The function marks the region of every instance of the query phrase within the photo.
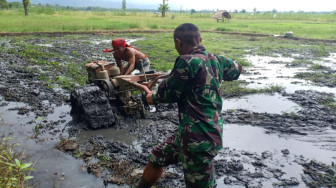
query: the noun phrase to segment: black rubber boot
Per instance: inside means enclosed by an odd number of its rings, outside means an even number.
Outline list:
[[[150,188],[153,186],[151,184],[142,177],[141,178],[139,183],[137,187],[138,188]]]

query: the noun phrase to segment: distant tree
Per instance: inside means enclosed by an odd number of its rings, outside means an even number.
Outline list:
[[[274,9],[273,8],[272,13],[277,13],[277,11],[278,10]]]
[[[19,2],[10,2],[9,4],[8,2],[8,7],[11,8],[18,8],[22,7],[22,4]]]
[[[25,14],[25,16],[28,16],[28,7],[30,4],[30,0],[22,0],[24,8]]]
[[[242,9],[241,13],[246,13],[246,10],[244,9]]]
[[[190,14],[196,13],[195,9],[191,9],[190,13],[192,13]]]
[[[0,0],[0,11],[1,9],[5,9],[9,8],[9,7],[6,0]]]
[[[162,14],[162,17],[165,17],[166,10],[167,12],[169,10],[169,8],[168,4],[164,4],[166,3],[164,2],[169,0],[163,0],[163,4],[160,4],[159,9],[158,7],[159,12],[160,10]]]
[[[122,8],[123,12],[126,12],[126,0],[122,0]]]
[[[257,8],[254,8],[253,11],[254,14],[258,13],[257,12]]]
[[[180,11],[180,16],[182,13],[182,6],[181,4]]]
[[[25,16],[28,16],[28,7],[30,4],[30,0],[22,0],[23,7],[25,11]]]
[[[238,10],[234,10],[234,13],[238,13]]]

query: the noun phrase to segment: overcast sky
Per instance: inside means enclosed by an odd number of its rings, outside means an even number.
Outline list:
[[[275,9],[279,11],[300,11],[298,10],[307,11],[332,11],[336,10],[336,0],[230,0],[232,1],[226,0],[169,0],[167,3],[177,9],[179,10],[182,5],[182,9],[193,9],[197,10],[206,9],[215,10],[219,9],[228,10],[240,10],[244,9],[248,11],[252,11],[255,7],[258,10],[271,10]],[[148,2],[162,2],[162,0],[142,0]]]
[[[252,12],[255,7],[259,11],[270,11],[274,9],[281,11],[313,11],[317,12],[322,11],[336,11],[336,0],[229,0],[168,0],[167,2],[171,10],[180,10],[182,6],[182,10],[189,10],[193,9],[198,10],[225,10],[232,11],[236,10],[240,11],[244,9],[249,12]],[[121,8],[122,0],[31,0],[32,4],[50,4],[52,5],[57,4],[67,6],[75,6],[82,7],[93,6],[97,6],[109,8]],[[126,0],[126,7],[132,9],[130,8],[149,9],[157,9],[161,3],[162,4],[163,0]],[[7,0],[7,2],[11,2],[16,1],[22,2],[22,0]]]

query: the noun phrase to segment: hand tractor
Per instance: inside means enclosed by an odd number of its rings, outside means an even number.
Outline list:
[[[87,85],[83,87],[77,88],[72,92],[70,97],[72,106],[71,113],[74,119],[86,122],[89,128],[96,129],[105,128],[113,126],[118,120],[117,114],[132,115],[141,117],[145,117],[146,112],[145,107],[146,102],[143,102],[147,94],[150,94],[151,90],[158,80],[167,77],[160,73],[155,73],[152,71],[137,75],[120,75],[119,69],[115,64],[115,63],[103,61],[95,61],[90,63],[86,64],[86,68],[88,75]]]

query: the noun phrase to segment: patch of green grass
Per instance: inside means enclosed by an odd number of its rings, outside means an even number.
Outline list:
[[[306,59],[296,59],[290,63],[293,64],[300,65],[304,65],[309,64],[307,65],[312,64],[314,63],[310,60]]]
[[[12,54],[18,55],[24,58],[29,62],[33,64],[42,65],[47,64],[51,64],[50,59],[53,58],[59,57],[61,56],[55,53],[46,51],[45,48],[46,47],[40,46],[27,44],[22,41],[20,41],[15,44],[19,47],[10,49],[8,52]]]
[[[11,64],[10,63],[9,68],[11,68],[17,71],[18,72],[28,73],[31,75],[29,76],[35,77],[33,76],[38,75],[40,74],[40,70],[39,70],[34,67],[24,66],[20,66],[15,64]]]
[[[31,179],[35,177],[29,175],[29,173],[34,169],[31,167],[34,163],[26,162],[28,163],[23,162],[22,157],[23,159],[23,153],[18,153],[16,149],[14,148],[18,145],[16,144],[10,144],[8,141],[12,138],[8,137],[6,138],[2,138],[0,141],[0,187],[4,187],[8,188],[13,187],[30,187],[27,182],[30,178]]]
[[[130,23],[129,26],[130,29],[140,28],[141,27],[139,23]]]
[[[78,85],[84,85],[86,81],[86,72],[84,64],[73,63],[68,59],[68,55],[64,57],[64,54],[60,54],[53,52],[48,51],[49,49],[41,46],[33,45],[24,42],[25,38],[16,38],[14,45],[18,47],[16,48],[5,49],[6,52],[12,54],[25,58],[28,64],[33,65],[34,66],[29,66],[12,64],[9,66],[19,72],[29,73],[32,75],[36,75],[37,79],[43,82],[46,87],[53,90],[55,84],[60,85],[63,89],[67,89],[71,90],[74,86]],[[71,56],[76,57],[81,57],[81,54],[77,53],[76,51],[72,51]],[[54,61],[57,60],[66,61],[66,63],[61,63]],[[38,65],[40,69],[35,66],[34,65]],[[82,39],[79,36],[78,39]]]
[[[317,46],[314,50],[314,54],[318,57],[324,57],[329,55],[329,54],[325,48],[325,46],[324,45],[321,45]]]
[[[155,69],[156,70],[167,71],[173,68],[173,67],[175,60],[178,56],[178,54],[175,49],[173,40],[172,33],[168,34],[148,34],[140,35],[146,39],[142,40],[139,40],[135,42],[134,41],[134,46],[141,50],[141,51],[149,56],[151,64],[151,68]]]
[[[100,160],[104,161],[108,161],[111,159],[105,154],[101,154],[98,156]]]
[[[301,79],[309,80],[313,82],[318,83],[334,85],[336,84],[336,74],[323,73],[319,72],[312,72],[314,73],[308,72],[304,72],[302,73],[298,73],[298,74],[294,76]]]
[[[63,75],[69,78],[73,84],[74,83],[81,85],[85,85],[85,83],[87,79],[87,73],[85,67],[86,62],[85,62],[78,64],[71,62],[67,64],[66,65],[66,70],[68,71]]]
[[[279,92],[284,89],[283,88],[282,86],[274,85],[272,85],[266,88],[258,89],[254,89],[241,86],[247,84],[243,81],[239,80],[235,80],[233,81],[227,81],[223,82],[222,87],[222,94],[223,96],[228,98],[232,97],[241,96],[252,94],[261,93],[270,93]]]
[[[149,28],[152,29],[158,29],[159,28],[158,24],[150,24],[146,26]]]
[[[228,27],[217,27],[216,30],[219,31],[234,31],[230,28]]]
[[[289,31],[293,31],[294,36],[300,37],[326,39],[336,39],[334,32],[336,29],[335,16],[327,13],[323,14],[278,13],[275,19],[272,14],[257,14],[253,15],[247,14],[232,14],[232,19],[228,22],[218,22],[212,18],[213,13],[204,13],[194,14],[184,13],[180,14],[172,13],[167,13],[165,18],[160,17],[148,12],[138,12],[134,11],[130,12],[116,11],[82,11],[60,10],[54,10],[47,6],[45,7],[31,7],[29,10],[29,17],[24,16],[23,9],[3,10],[0,11],[0,32],[27,32],[50,31],[82,31],[105,30],[153,29],[157,30],[161,29],[172,30],[182,23],[195,23],[201,30],[216,31],[223,31],[243,33],[249,33],[278,34],[283,35]],[[173,14],[175,19],[170,19]]]
[[[292,111],[292,112],[288,113],[286,112],[282,114],[285,116],[295,118],[299,117],[299,115]]]
[[[83,154],[81,151],[77,151],[79,152],[74,153],[74,155],[76,158],[80,158]]]
[[[321,99],[319,100],[318,103],[331,108],[334,109],[336,109],[336,100],[332,97],[331,96],[323,99]]]
[[[306,172],[308,172],[309,178],[314,178],[314,181],[308,182],[307,185],[309,187],[335,187],[336,185],[336,170],[333,161],[331,165],[329,165],[318,162],[314,160],[311,160],[311,161],[304,164],[303,165],[304,169],[302,169]]]
[[[303,72],[305,73],[300,73],[295,76],[295,77],[303,79],[310,80],[314,82],[322,82],[324,79],[325,75],[322,73],[313,73]]]
[[[324,68],[322,65],[318,64],[313,64],[310,68],[310,69],[315,70],[320,70]]]
[[[236,61],[244,67],[247,66],[251,66],[252,64],[244,59],[235,59]]]

